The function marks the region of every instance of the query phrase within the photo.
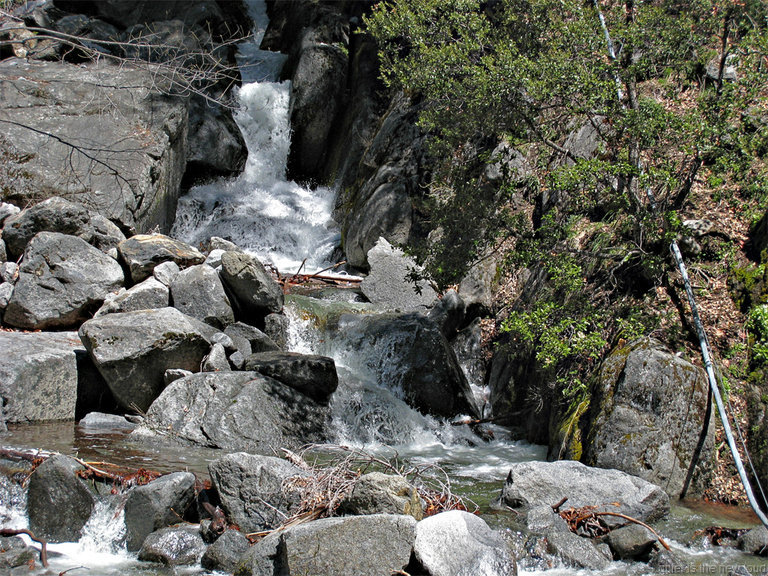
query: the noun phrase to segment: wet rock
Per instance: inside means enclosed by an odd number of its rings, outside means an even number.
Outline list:
[[[231,296],[232,304],[236,312],[236,318],[250,324],[260,324],[265,316],[270,313],[280,312],[283,308],[284,298],[280,287],[258,260],[242,252],[226,252],[222,255],[221,280]]]
[[[652,568],[662,573],[676,574],[685,573],[691,569],[690,564],[680,557],[677,553],[661,548],[651,553],[648,565]]]
[[[763,556],[768,556],[768,530],[763,526],[759,526],[747,532],[740,537],[737,544],[740,549],[752,554]]]
[[[604,510],[622,513],[644,521],[657,520],[669,512],[669,496],[661,488],[642,479],[617,470],[608,470],[588,467],[576,461],[558,461],[554,462],[528,462],[513,464],[502,489],[501,502],[513,508],[529,508],[539,506],[553,506],[564,497],[568,498],[567,505],[577,508],[585,506],[597,506],[596,510]]]
[[[201,372],[208,372],[227,371],[231,370],[226,354],[226,352],[222,344],[216,343],[211,348],[210,352],[203,360],[201,368]]]
[[[470,574],[481,576],[513,575],[517,573],[516,564],[504,539],[490,528],[481,518],[467,512],[455,510],[438,514],[424,519],[416,525],[414,552],[415,557],[428,573],[433,576],[457,576],[461,574]]]
[[[236,572],[239,576],[265,576],[273,574],[354,574],[358,576],[380,576],[405,569],[409,562],[415,535],[416,522],[413,517],[384,514],[340,517],[322,519],[289,528],[276,537],[269,537],[253,547],[243,556]]]
[[[236,530],[227,530],[210,545],[201,558],[201,565],[208,570],[214,570],[222,572],[233,573],[235,570],[241,557],[247,552],[250,547],[250,543],[246,537],[240,532]]]
[[[421,314],[411,312],[404,314],[393,313],[374,315],[344,314],[339,321],[339,331],[344,333],[346,350],[342,353],[367,372],[374,382],[402,391],[405,401],[415,408],[425,413],[448,417],[460,414],[478,415],[478,411],[469,385],[448,342],[435,324]]]
[[[385,305],[390,308],[405,311],[431,305],[437,298],[437,293],[428,280],[420,276],[423,271],[412,258],[405,255],[402,250],[394,248],[384,238],[380,238],[367,254],[367,260],[370,266],[370,271],[360,284],[360,288],[367,299],[373,303]]]
[[[164,374],[167,369],[178,368],[194,371],[199,369],[200,363],[209,350],[209,343],[192,320],[174,308],[159,309],[110,314],[87,321],[80,328],[79,335],[95,365],[106,381],[116,400],[126,409],[147,410],[152,402],[164,388]]]
[[[609,546],[614,558],[621,560],[647,560],[655,545],[657,540],[646,528],[636,524],[632,524],[613,530],[606,536],[605,540]]]
[[[120,289],[124,283],[123,270],[117,262],[80,238],[53,232],[41,232],[28,243],[19,272],[19,277],[4,315],[4,322],[11,326],[28,329],[65,328],[75,326],[92,315],[101,305],[108,293]]]
[[[0,388],[0,403],[5,420],[11,422],[21,422],[74,419],[78,390],[78,376],[77,353],[84,351],[76,332],[38,333],[0,332]]]
[[[238,351],[246,358],[255,353],[280,350],[279,346],[268,336],[260,330],[247,324],[241,322],[237,322],[226,327],[224,333],[230,337]]]
[[[203,263],[205,259],[204,255],[194,248],[182,242],[161,234],[152,234],[148,235],[136,235],[118,244],[118,251],[122,260],[129,269],[132,283],[138,283],[152,275],[155,267],[163,262],[172,261],[183,268]]]
[[[378,472],[371,472],[363,475],[356,481],[351,493],[340,502],[339,509],[343,514],[360,515],[381,513],[410,515],[420,521],[423,517],[423,503],[415,487],[401,476],[389,475]]]
[[[297,449],[306,443],[323,442],[326,438],[330,415],[329,410],[283,384],[255,372],[216,372],[196,374],[175,381],[166,388],[147,412],[147,423],[150,429],[171,434],[176,438],[207,446],[258,453],[270,453],[283,447]]]
[[[121,289],[117,294],[108,294],[101,308],[95,313],[94,318],[110,313],[126,312],[149,309],[164,308],[169,306],[170,294],[169,288],[154,278],[150,277],[127,290]]]
[[[591,405],[600,407],[587,433],[591,440],[584,448],[583,462],[593,466],[618,469],[663,487],[671,497],[678,498],[687,487],[687,495],[699,494],[706,486],[711,472],[714,447],[714,414],[707,414],[709,392],[708,381],[703,370],[663,349],[659,342],[646,338],[615,350],[605,361],[600,371],[598,387],[591,400]],[[691,486],[685,485],[690,471],[693,475]],[[689,470],[693,462],[698,464],[694,470]]]
[[[52,542],[70,542],[79,540],[81,530],[89,519],[95,506],[94,497],[80,478],[76,475],[76,471],[83,469],[74,459],[61,455],[55,455],[45,460],[30,476],[28,492],[28,513],[30,530],[37,536]]]
[[[138,559],[142,561],[157,562],[169,566],[191,565],[198,564],[206,550],[206,546],[196,526],[180,526],[160,529],[148,535],[144,541],[138,554]]]
[[[125,505],[126,542],[128,550],[139,550],[148,536],[157,530],[179,523],[187,510],[192,505],[195,495],[195,475],[188,472],[178,472],[159,477],[146,485],[134,487],[129,493]]]
[[[528,512],[526,518],[526,524],[529,531],[540,534],[548,534],[554,532],[568,532],[570,529],[566,521],[549,506],[533,506]]]
[[[334,359],[328,357],[315,355],[308,355],[290,352],[272,351],[253,354],[246,359],[245,369],[258,372],[274,379],[298,391],[319,403],[326,404],[330,401],[331,396],[338,386],[338,376],[336,372]]]
[[[304,471],[287,461],[275,457],[250,454],[240,452],[225,456],[209,464],[211,479],[221,500],[221,504],[229,519],[247,533],[277,528],[287,516],[296,511],[301,502],[302,493],[298,489],[284,490],[285,482],[292,477],[302,477],[308,475]]]
[[[235,174],[241,172],[245,164],[247,153],[242,135],[233,118],[231,112],[196,95],[190,99],[189,118],[189,149],[187,159],[187,173],[198,174],[202,176],[216,174]]]
[[[62,62],[49,62],[9,58],[0,62],[0,76],[6,79],[8,87],[0,96],[0,106],[9,122],[3,133],[9,144],[9,170],[25,174],[7,198],[19,205],[27,205],[43,191],[49,196],[61,196],[81,203],[124,227],[147,230],[157,226],[164,230],[170,228],[186,161],[187,139],[187,105],[184,99],[161,94],[157,87],[164,81],[147,68],[133,67],[127,63],[117,66],[104,60],[75,65]]]
[[[27,245],[37,233],[45,231],[76,236],[104,252],[117,245],[126,238],[117,226],[98,213],[89,210],[82,204],[71,202],[59,197],[53,197],[23,210],[19,213],[6,219],[3,225],[3,239],[12,259],[18,259],[23,253]]]
[[[547,535],[546,539],[548,552],[557,556],[568,566],[598,570],[606,568],[612,562],[609,558],[598,550],[591,540],[578,536],[571,532],[554,532]]]

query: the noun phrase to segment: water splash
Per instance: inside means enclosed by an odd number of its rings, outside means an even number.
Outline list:
[[[126,527],[124,519],[124,498],[113,498],[108,500],[98,500],[89,520],[81,531],[81,538],[78,543],[80,554],[100,553],[111,554],[125,553],[126,549]]]

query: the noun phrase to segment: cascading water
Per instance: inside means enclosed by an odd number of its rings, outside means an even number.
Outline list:
[[[284,55],[258,49],[266,26],[265,2],[251,1],[248,6],[256,24],[255,43],[242,46],[239,51],[238,61],[243,71],[244,84],[237,92],[239,105],[235,118],[247,146],[248,156],[244,172],[236,178],[219,180],[192,188],[179,202],[176,219],[171,235],[193,245],[206,241],[213,236],[226,238],[282,271],[295,273],[304,262],[303,272],[313,272],[330,265],[329,259],[340,238],[339,230],[331,216],[334,203],[334,191],[327,187],[308,188],[287,180],[285,174],[290,145],[290,100],[291,86],[289,81],[277,82]]]

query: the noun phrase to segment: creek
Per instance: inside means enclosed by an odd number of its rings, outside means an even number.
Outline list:
[[[181,201],[172,235],[194,245],[214,236],[227,238],[283,272],[316,271],[328,266],[341,235],[331,216],[335,191],[322,187],[311,189],[285,179],[285,167],[290,145],[290,83],[277,81],[283,57],[257,49],[266,27],[264,1],[251,1],[249,7],[257,26],[254,45],[242,46],[239,57],[247,83],[239,90],[240,108],[236,117],[250,151],[243,175],[195,187]],[[416,465],[432,465],[435,473],[447,476],[454,492],[475,502],[484,518],[493,527],[509,531],[511,540],[524,549],[524,538],[518,534],[513,513],[493,513],[488,504],[498,496],[510,463],[545,458],[547,448],[512,440],[505,429],[490,426],[495,438],[485,443],[464,427],[421,414],[409,406],[369,370],[365,355],[347,350],[343,331],[326,331],[321,317],[343,313],[377,313],[374,306],[359,302],[354,291],[336,291],[316,299],[317,294],[288,296],[285,310],[291,321],[290,350],[334,357],[341,381],[332,401],[332,438],[335,443],[356,447],[381,457],[396,457]],[[10,426],[0,443],[9,447],[50,450],[90,460],[164,471],[188,470],[205,479],[209,462],[223,455],[220,451],[172,444],[119,431],[89,430],[70,422]],[[80,567],[73,574],[117,575],[206,574],[200,567],[172,569],[140,562],[124,548],[124,526],[120,511],[98,507],[79,542],[50,545],[53,574]],[[699,540],[691,547],[694,531],[710,525],[753,526],[756,520],[748,515],[710,506],[675,506],[669,518],[658,528],[684,558],[691,574],[727,574],[729,567],[744,563],[754,572],[766,572],[764,563],[730,548],[711,548]],[[25,527],[23,498],[0,484],[0,527]],[[523,573],[555,576],[591,573],[529,560],[520,565]],[[614,562],[610,568],[594,575],[653,573],[646,564]],[[385,350],[374,347],[366,355],[387,354]],[[473,382],[477,395],[483,395],[482,382]]]

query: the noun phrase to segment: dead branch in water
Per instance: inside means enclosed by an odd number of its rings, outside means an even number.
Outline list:
[[[652,528],[647,524],[637,519],[621,513],[606,511],[596,511],[597,506],[585,506],[578,508],[571,508],[558,512],[558,508],[563,505],[567,498],[565,498],[557,504],[552,506],[553,510],[559,514],[567,523],[572,532],[577,533],[580,528],[585,531],[593,537],[603,536],[612,530],[599,518],[606,516],[618,517],[641,526],[645,528],[653,534],[657,540],[665,549],[669,551],[670,547],[660,535]]]

